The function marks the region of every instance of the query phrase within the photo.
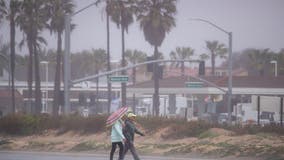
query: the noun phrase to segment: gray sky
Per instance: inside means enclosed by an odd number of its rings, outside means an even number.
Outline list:
[[[162,45],[159,49],[167,57],[172,50],[179,46],[190,47],[194,49],[197,55],[207,52],[205,45],[205,40],[217,40],[226,45],[228,44],[228,35],[205,23],[197,21],[190,21],[189,18],[200,18],[208,20],[228,31],[233,32],[233,53],[251,47],[260,49],[269,48],[274,51],[278,51],[284,47],[284,0],[178,0],[176,19],[176,26],[166,37]],[[71,36],[71,52],[82,51],[80,50],[95,48],[102,48],[106,49],[106,19],[104,11],[104,4],[99,7],[94,6],[84,11],[73,17],[73,23],[78,24]],[[126,48],[142,50],[149,55],[153,54],[153,48],[149,43],[145,41],[143,33],[140,28],[138,23],[134,23],[129,27],[129,31],[126,35]],[[111,58],[117,61],[121,56],[121,32],[117,28],[115,24],[111,23]],[[77,10],[95,1],[96,0],[74,0],[77,5]],[[56,39],[49,37],[49,32],[44,34],[47,38],[49,43],[47,48],[56,48]],[[8,31],[3,35],[8,34]]]

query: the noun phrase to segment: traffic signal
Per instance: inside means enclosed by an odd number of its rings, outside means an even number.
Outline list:
[[[97,98],[95,94],[90,94],[89,96],[90,100],[90,104],[93,105],[97,102],[96,101]]]
[[[64,106],[64,91],[60,91],[59,94],[59,105]]]
[[[205,75],[205,61],[200,61],[199,64],[199,75]]]
[[[79,101],[80,106],[81,105],[85,105],[87,101],[87,100],[84,93],[79,93],[79,99],[78,97]]]
[[[159,65],[157,65],[158,69],[157,70],[158,74],[157,72],[159,79],[163,79],[163,68],[164,70],[163,66]]]
[[[149,72],[153,72],[153,63],[149,63],[151,64],[147,64],[147,71]],[[147,61],[150,61],[155,60],[154,57],[155,56],[149,56],[151,57],[147,57]]]

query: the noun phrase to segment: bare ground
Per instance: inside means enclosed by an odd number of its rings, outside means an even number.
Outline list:
[[[284,135],[280,135],[264,133],[260,133],[255,135],[245,135],[239,136],[234,134],[233,132],[217,128],[213,128],[205,132],[198,137],[194,137],[178,139],[167,139],[163,138],[166,133],[170,132],[170,128],[164,128],[155,133],[142,137],[138,135],[135,138],[135,144],[139,153],[151,155],[166,155],[189,156],[200,156],[200,155],[208,157],[224,157],[224,159],[233,159],[236,157],[244,159],[248,158],[249,159],[284,159]],[[110,133],[106,132],[94,134],[86,134],[71,132],[67,132],[62,134],[58,134],[58,131],[50,130],[38,135],[26,136],[22,136],[0,135],[0,149],[3,150],[39,151],[65,152],[76,152],[99,153],[108,153],[110,149]]]

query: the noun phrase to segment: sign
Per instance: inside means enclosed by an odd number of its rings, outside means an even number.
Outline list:
[[[122,75],[120,76],[110,76],[109,79],[110,82],[119,82],[123,83],[124,81],[124,83],[127,82],[128,82],[129,77],[127,76]]]
[[[203,82],[186,82],[186,87],[189,88],[202,88],[203,86]]]

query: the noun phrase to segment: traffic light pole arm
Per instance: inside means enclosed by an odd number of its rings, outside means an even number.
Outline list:
[[[120,68],[110,71],[105,72],[90,76],[79,79],[74,80],[70,83],[71,85],[82,82],[82,81],[86,81],[97,78],[108,75],[118,72],[122,72],[121,71],[130,69],[136,67],[149,64],[155,63],[172,62],[187,62],[198,63],[201,61],[199,60],[180,60],[182,59],[178,60],[178,59],[176,60],[157,60],[147,61],[145,62],[132,65]]]
[[[201,81],[205,83],[218,89],[224,92],[224,93],[228,93],[228,91],[213,83],[198,77],[193,76],[189,75],[188,76]]]
[[[125,67],[120,68],[110,71],[102,73],[97,74],[92,76],[90,76],[83,78],[75,80],[74,79],[71,83],[72,85],[74,84],[93,79],[108,75],[113,73],[120,72],[123,70],[126,70],[143,65],[145,65],[155,63],[172,62],[185,62],[200,63],[200,60],[151,60],[153,61],[149,61],[132,65]],[[198,77],[193,76],[189,75],[188,76],[201,81],[220,90],[224,92],[225,93],[229,92],[228,91],[213,83]]]

